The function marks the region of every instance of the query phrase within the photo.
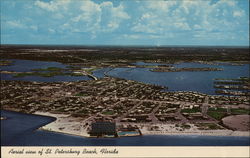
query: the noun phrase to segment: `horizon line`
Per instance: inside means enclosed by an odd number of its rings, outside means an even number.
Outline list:
[[[0,46],[71,46],[94,47],[159,47],[157,48],[166,47],[236,47],[249,48],[250,46],[248,45],[107,45],[109,44],[105,45],[85,44],[87,45],[81,44],[0,44]]]

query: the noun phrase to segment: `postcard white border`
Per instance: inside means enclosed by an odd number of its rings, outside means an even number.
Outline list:
[[[1,157],[4,158],[64,158],[110,158],[114,157],[119,158],[126,158],[130,157],[137,158],[152,158],[159,157],[163,158],[167,157],[176,158],[176,157],[185,158],[190,157],[188,158],[196,157],[198,158],[207,157],[211,158],[216,157],[227,157],[225,158],[232,157],[232,158],[249,157],[249,146],[220,147],[210,146],[207,147],[203,146],[196,147],[180,146],[182,147],[176,146],[165,147],[159,146],[149,146],[145,147],[139,146],[108,146],[110,147],[104,146],[97,146],[93,147],[85,146],[80,147],[64,146],[65,147],[57,146],[53,146],[25,147],[17,146],[9,147],[11,146],[1,147]],[[56,150],[62,150],[67,151],[71,149],[73,151],[80,151],[80,154],[74,153],[55,153]],[[101,150],[117,151],[117,153],[102,153]],[[20,151],[24,151],[24,153],[14,154],[9,151],[13,150]],[[86,150],[91,151],[97,150],[97,154],[95,153],[90,154],[85,152]],[[35,153],[31,154],[25,153],[27,151],[34,151]],[[51,150],[51,153],[47,154],[46,155],[45,151]]]

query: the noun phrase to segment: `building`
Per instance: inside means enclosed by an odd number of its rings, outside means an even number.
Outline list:
[[[91,131],[89,132],[90,136],[92,136],[103,137],[108,135],[109,136],[111,135],[115,137],[117,136],[116,128],[116,124],[112,122],[103,121],[100,121],[92,123],[91,127]]]

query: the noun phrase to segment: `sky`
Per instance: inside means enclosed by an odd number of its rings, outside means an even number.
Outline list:
[[[19,44],[80,45],[139,45],[162,46],[182,45],[223,46],[249,46],[249,0],[152,0],[76,0],[1,0],[1,44]]]

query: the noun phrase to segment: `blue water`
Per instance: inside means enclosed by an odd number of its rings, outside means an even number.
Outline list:
[[[54,67],[65,68],[69,65],[67,65],[57,62],[53,62],[37,61],[27,60],[9,59],[14,62],[13,63],[13,64],[9,66],[0,66],[0,70],[8,71],[21,72],[29,72],[33,69],[38,69],[40,68],[45,69],[49,67]],[[0,74],[1,80],[15,80],[28,81],[47,82],[73,81],[87,80],[91,80],[92,79],[87,76],[58,76],[48,77],[34,76],[16,77],[12,77],[12,74]]]
[[[5,117],[8,119],[4,120],[1,120],[1,144],[4,145],[13,144],[11,143],[16,141],[15,140],[21,138],[19,137],[24,137],[27,135],[32,135],[32,134],[34,130],[55,120],[55,118],[36,115],[26,114],[9,111],[1,110],[1,117]]]
[[[122,131],[124,132],[119,132],[118,134],[119,136],[123,136],[128,134],[132,135],[131,134],[133,135],[138,134],[136,135],[140,134],[138,132],[130,131]]]
[[[159,65],[163,65],[165,64],[157,63],[147,63],[139,61],[140,62],[132,63],[135,65],[139,65],[140,66],[145,65],[154,66]]]
[[[249,77],[249,64],[238,66],[234,66],[229,64],[213,65],[204,64],[196,63],[181,63],[179,64],[172,64],[173,66],[178,68],[187,67],[207,67],[222,68],[224,71],[210,71],[188,72],[154,72],[150,71],[150,68],[106,68],[95,70],[92,74],[98,78],[103,78],[105,72],[110,76],[142,82],[157,85],[168,87],[168,91],[195,91],[207,94],[215,95],[215,88],[213,87],[213,83],[215,78],[228,78]],[[14,65],[8,66],[1,66],[0,69],[3,70],[9,71],[24,72],[31,71],[31,69],[40,68],[55,67],[66,68],[67,65],[61,63],[55,62],[34,61],[28,60],[12,60]],[[29,81],[48,82],[71,81],[87,80],[91,80],[88,76],[55,76],[51,77],[29,76],[15,78],[10,74],[1,74],[1,80],[18,80]],[[157,63],[150,63],[138,62],[132,64],[137,65],[162,65]]]
[[[249,77],[249,63],[241,66],[223,65],[211,65],[195,63],[181,63],[172,65],[178,68],[185,67],[209,67],[222,68],[224,71],[207,71],[185,72],[186,71],[180,72],[154,72],[150,71],[150,68],[115,68],[108,72],[108,75],[115,77],[121,78],[138,81],[146,83],[164,86],[168,87],[168,91],[196,91],[207,94],[215,94],[215,88],[213,88],[213,83],[215,78],[228,78]],[[138,65],[143,65],[142,62]]]
[[[1,80],[13,80],[24,81],[28,81],[45,82],[64,82],[75,81],[88,80],[92,80],[89,77],[85,76],[55,76],[49,77],[33,76],[16,77],[12,77],[12,75],[10,74],[0,74],[1,78]]]
[[[106,76],[105,75],[104,73],[109,71],[113,69],[111,68],[104,68],[100,69],[93,71],[93,75],[98,78],[102,78]]]
[[[31,69],[36,69],[40,68],[45,69],[49,67],[53,67],[66,68],[67,65],[62,64],[62,63],[57,62],[53,62],[37,61],[27,60],[11,59],[7,59],[13,62],[10,66],[1,66],[0,69],[3,70],[7,71],[24,72],[31,71]]]
[[[3,110],[1,110],[1,116],[4,116],[8,118],[7,120],[1,120],[1,145],[6,146],[249,146],[250,142],[249,137],[236,137],[230,136],[226,137],[218,136],[163,136],[159,135],[145,136],[127,137],[113,138],[87,138],[75,136],[71,136],[63,134],[44,131],[36,130],[37,128],[54,120],[54,118],[41,116],[37,115],[32,115],[19,113]]]

